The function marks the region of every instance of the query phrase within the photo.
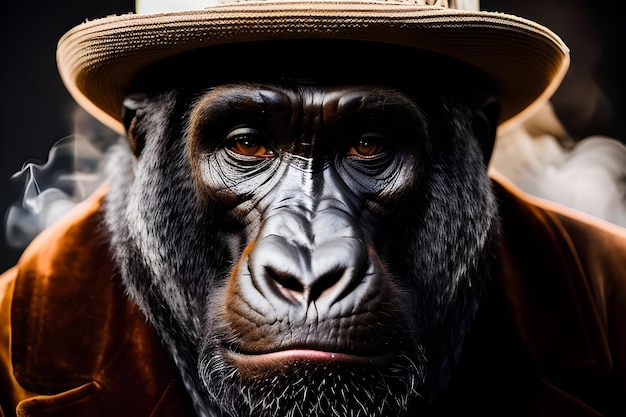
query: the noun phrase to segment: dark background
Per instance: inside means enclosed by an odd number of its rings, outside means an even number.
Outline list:
[[[0,271],[4,271],[15,263],[21,253],[21,249],[10,248],[4,237],[4,216],[9,206],[20,198],[23,185],[9,179],[28,161],[47,161],[49,148],[59,140],[74,133],[72,114],[74,101],[64,88],[57,71],[55,54],[57,41],[65,32],[86,19],[92,19],[113,14],[121,14],[134,11],[134,0],[80,0],[34,0],[29,2],[10,2],[9,10],[3,10],[0,27],[3,56],[0,66],[1,98],[0,127],[0,217],[2,224],[0,239]]]
[[[22,185],[10,180],[11,175],[20,170],[25,162],[35,160],[46,162],[51,146],[60,139],[71,135],[74,131],[71,113],[75,105],[58,77],[55,60],[56,41],[69,29],[84,20],[134,11],[134,2],[126,0],[93,1],[62,0],[52,1],[34,0],[29,3],[13,4],[3,11],[0,29],[3,55],[0,80],[2,84],[0,136],[0,216],[15,201],[20,198]],[[624,141],[626,137],[623,119],[624,109],[624,50],[619,43],[623,37],[623,22],[618,22],[617,1],[601,2],[590,0],[482,0],[482,9],[517,14],[548,26],[560,35],[572,50],[572,68],[553,100],[557,113],[574,136],[580,138],[594,134],[606,135]],[[5,270],[14,264],[22,250],[8,247],[3,232],[0,241],[0,270]]]

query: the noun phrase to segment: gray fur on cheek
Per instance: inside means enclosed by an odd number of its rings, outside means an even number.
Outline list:
[[[199,416],[219,415],[201,393],[201,384],[198,374],[199,347],[206,335],[212,333],[204,321],[211,296],[211,289],[222,276],[227,262],[218,232],[212,231],[216,227],[201,213],[187,160],[180,156],[186,154],[184,137],[169,137],[167,124],[170,102],[166,97],[155,101],[153,110],[140,121],[149,125],[145,148],[139,158],[134,157],[126,145],[116,150],[111,162],[110,189],[106,203],[106,219],[111,237],[112,251],[128,295],[139,307],[158,333],[174,359]]]
[[[430,396],[436,396],[446,388],[452,372],[458,361],[466,334],[472,324],[484,291],[492,273],[494,247],[498,233],[497,208],[478,143],[469,139],[472,133],[456,122],[453,138],[447,149],[437,152],[420,199],[426,204],[417,216],[421,218],[417,225],[409,231],[409,252],[416,255],[407,261],[418,288],[415,294],[415,323],[421,323],[425,327],[414,332],[423,336],[428,362],[428,378],[427,385]]]

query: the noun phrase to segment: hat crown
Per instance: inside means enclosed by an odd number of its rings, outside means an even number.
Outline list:
[[[260,0],[136,0],[136,12],[139,14],[149,14],[186,11],[191,10],[199,10],[224,4],[235,3],[246,3],[257,2]],[[479,0],[382,0],[386,3],[411,4],[411,5],[458,9],[479,11]],[[381,0],[364,0],[374,2],[381,2]],[[328,0],[308,0],[313,1],[323,2]],[[350,2],[350,0],[339,0],[345,2]]]
[[[58,68],[66,87],[79,104],[106,125],[121,133],[125,132],[122,117],[122,102],[132,80],[146,68],[185,52],[261,41],[336,40],[396,45],[433,52],[465,63],[481,71],[495,83],[500,107],[499,127],[521,118],[547,101],[563,79],[569,64],[569,49],[558,36],[540,24],[518,16],[478,10],[478,0],[138,0],[138,12],[89,20],[68,31],[59,41],[57,51]],[[212,65],[207,64],[207,76]]]

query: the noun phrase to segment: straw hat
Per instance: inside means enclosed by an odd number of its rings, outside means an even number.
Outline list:
[[[209,5],[210,0],[171,0],[171,5],[188,10],[171,9],[162,14],[138,4],[137,13],[106,17],[82,23],[69,31],[58,41],[57,62],[62,79],[70,93],[81,106],[106,125],[119,132],[123,132],[121,106],[124,95],[134,76],[146,67],[183,52],[206,47],[247,42],[290,39],[330,39],[367,41],[392,44],[436,52],[465,62],[478,68],[495,81],[501,106],[500,124],[506,123],[545,102],[558,87],[569,65],[569,51],[560,38],[548,29],[532,21],[508,14],[462,9],[473,0],[420,0],[228,0]]]

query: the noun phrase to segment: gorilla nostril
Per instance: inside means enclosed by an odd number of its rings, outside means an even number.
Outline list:
[[[281,236],[274,234],[259,239],[249,255],[248,266],[250,277],[258,291],[271,303],[278,307],[285,302],[296,305],[309,305],[314,302],[318,308],[326,309],[339,302],[358,287],[366,275],[369,265],[367,248],[361,239],[343,237],[334,239],[312,248],[296,245]]]
[[[309,296],[311,300],[317,300],[321,298],[330,290],[335,287],[344,275],[345,271],[340,269],[336,269],[328,272],[316,279],[311,287]]]
[[[343,269],[337,269],[325,272],[325,274],[308,279],[301,277],[295,276],[289,273],[280,271],[271,267],[264,268],[266,279],[277,291],[281,295],[286,299],[297,304],[308,304],[315,301],[319,301],[325,297],[331,294],[339,287],[342,280],[347,275],[347,270]],[[349,291],[350,287],[342,289]]]
[[[289,300],[298,303],[306,302],[305,295],[305,287],[298,279],[291,274],[279,271],[271,267],[265,267],[265,274],[269,281],[275,283],[275,286],[279,293]]]

